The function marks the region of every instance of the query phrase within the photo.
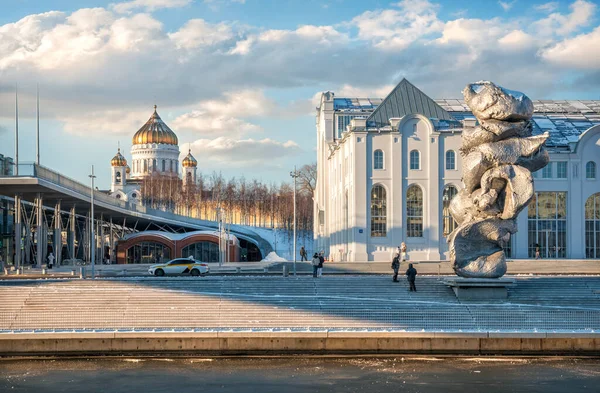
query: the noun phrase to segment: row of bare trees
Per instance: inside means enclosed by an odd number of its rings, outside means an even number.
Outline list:
[[[291,229],[293,225],[293,183],[264,183],[255,179],[249,181],[245,177],[226,179],[220,173],[214,172],[208,175],[201,173],[197,176],[196,184],[186,187],[181,179],[156,173],[146,178],[141,189],[143,203],[148,207],[207,220],[218,220],[219,210],[228,223],[261,227]],[[297,224],[299,230],[312,230],[313,220],[313,196],[316,179],[316,164],[303,166],[299,171],[296,199],[297,207]]]

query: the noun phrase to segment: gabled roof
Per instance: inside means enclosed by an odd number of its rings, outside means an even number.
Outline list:
[[[410,114],[420,114],[429,118],[436,118],[442,120],[455,120],[452,116],[432,99],[425,94],[407,80],[403,78],[399,83],[382,102],[371,114],[367,119],[368,126],[383,127],[389,125],[389,118],[400,118]]]

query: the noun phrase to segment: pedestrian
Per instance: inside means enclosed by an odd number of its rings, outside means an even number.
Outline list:
[[[301,261],[307,261],[307,253],[303,245],[300,250]]]
[[[48,260],[48,268],[51,270],[54,264],[55,257],[51,251],[47,258]]]
[[[409,291],[417,291],[416,288],[415,283],[417,272],[417,271],[413,266],[413,264],[409,264],[409,267],[406,272],[407,279],[410,285],[410,287]]]
[[[538,243],[536,243],[535,246],[535,260],[540,259],[540,247]]]
[[[393,259],[391,266],[391,269],[392,267],[394,273],[393,278],[393,282],[399,282],[398,279],[397,279],[400,266],[399,254],[396,254]]]
[[[318,257],[319,257],[319,261],[317,273],[317,277],[319,277],[319,279],[322,275],[324,261],[324,257],[322,252]]]
[[[399,248],[400,248],[400,251],[402,259],[403,262],[407,260],[407,247],[405,243],[406,242],[402,242]]]
[[[317,278],[318,268],[320,261],[319,255],[316,252],[313,257],[311,262],[313,267],[313,278]]]

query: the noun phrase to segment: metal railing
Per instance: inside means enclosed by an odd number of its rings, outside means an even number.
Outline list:
[[[68,305],[57,306],[56,310],[19,312],[15,311],[0,311],[0,332],[31,331],[74,331],[81,330],[104,331],[216,330],[231,329],[256,330],[290,329],[297,330],[330,329],[345,330],[383,330],[465,332],[475,331],[530,332],[600,332],[600,311],[577,309],[555,310],[546,309],[508,310],[486,310],[484,306],[476,307],[448,309],[378,310],[335,308],[315,312],[280,308],[276,311],[255,310],[211,310],[195,305],[174,305],[167,307],[158,307],[154,309],[129,308],[112,310],[108,307],[89,310],[83,309],[69,309]]]
[[[203,220],[179,215],[169,212],[156,209],[148,208],[142,205],[119,200],[101,192],[94,193],[95,201],[103,204],[127,210],[128,212],[146,214],[155,218],[160,218],[177,222],[179,224],[189,225],[193,228],[218,229],[218,223],[213,221]],[[4,176],[0,175],[0,177],[34,177],[44,180],[78,194],[84,199],[91,199],[91,187],[61,174],[49,168],[33,163],[22,163],[18,165],[19,171],[19,175]],[[265,256],[272,250],[271,245],[256,233],[246,228],[236,225],[232,225],[231,228],[237,235],[244,235],[256,242]]]

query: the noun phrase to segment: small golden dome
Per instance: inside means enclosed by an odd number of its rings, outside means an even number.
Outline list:
[[[197,160],[193,157],[191,153],[191,149],[190,149],[188,154],[182,161],[182,166],[185,167],[197,167]]]
[[[154,108],[154,112],[150,118],[134,135],[132,141],[133,145],[140,144],[152,144],[154,143],[159,144],[178,145],[178,139],[176,135],[161,119],[156,110],[157,106],[155,104]]]
[[[126,174],[130,174],[131,173],[131,169],[127,164],[126,169]]]
[[[111,162],[111,166],[114,167],[118,167],[127,166],[127,162],[123,155],[120,153],[120,149],[119,147],[118,152],[112,159]]]

